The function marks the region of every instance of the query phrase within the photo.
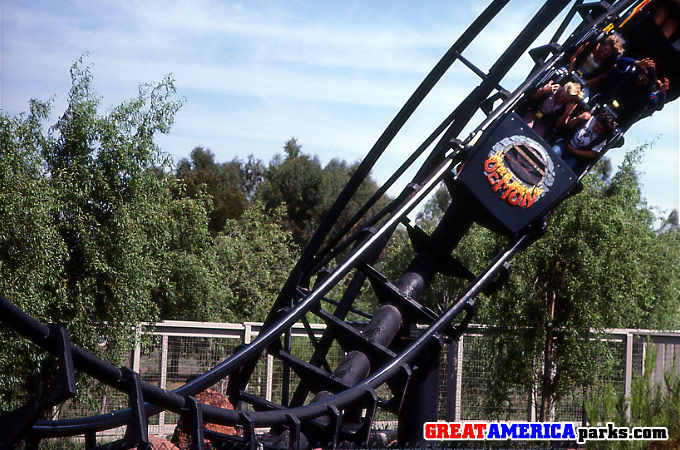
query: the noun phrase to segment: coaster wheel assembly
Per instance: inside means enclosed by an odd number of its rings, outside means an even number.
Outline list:
[[[209,437],[216,448],[310,448],[363,447],[368,445],[376,412],[387,411],[398,417],[398,445],[423,445],[423,423],[437,419],[438,365],[441,347],[448,340],[456,340],[476,313],[475,297],[494,291],[507,273],[510,259],[543,233],[547,216],[578,184],[574,178],[535,214],[510,222],[491,216],[510,241],[480,274],[474,274],[450,255],[472,223],[490,215],[474,192],[474,184],[460,174],[470,173],[478,148],[500,140],[495,136],[507,129],[523,130],[511,112],[530,87],[554,74],[565,50],[600,31],[638,1],[626,0],[611,3],[556,0],[546,1],[486,73],[462,55],[465,49],[507,4],[509,0],[494,0],[456,41],[404,105],[368,153],[322,221],[278,295],[257,339],[240,347],[226,360],[172,392],[142,381],[138,374],[127,368],[116,368],[70,343],[66,328],[39,323],[0,296],[0,320],[45,351],[57,356],[59,364],[50,393],[0,417],[0,448],[12,448],[22,441],[29,447],[47,438],[84,435],[88,448],[96,448],[95,432],[127,425],[125,437],[105,448],[148,447],[148,418],[164,410],[179,413],[191,431],[193,448],[204,448],[204,438]],[[457,106],[355,215],[337,231],[333,227],[364,179],[406,122],[454,62],[459,60],[480,77],[480,84]],[[129,408],[108,414],[69,420],[40,420],[48,409],[76,395],[75,374],[76,369],[128,395]],[[416,256],[397,280],[388,280],[375,264],[398,226],[406,226]],[[443,180],[451,190],[453,202],[431,235],[411,225],[407,217]],[[266,353],[280,360],[284,372],[281,399],[275,403],[247,390],[258,362]],[[468,287],[444,310],[438,313],[420,304],[423,293],[437,272],[468,279]],[[371,217],[368,212],[428,148],[429,154],[409,184],[390,204]],[[528,50],[536,65],[524,83],[511,92],[499,85],[505,75]],[[236,409],[223,409],[197,402],[195,395],[228,377],[228,394]],[[308,360],[300,360],[291,349],[290,328],[299,321],[308,329],[314,352]],[[365,283],[369,283],[380,307],[369,313],[357,310],[354,303]],[[564,12],[561,24],[548,44],[530,49],[543,30]],[[205,422],[237,426],[241,435],[228,436],[204,430]],[[486,118],[465,138],[458,137],[479,110]],[[343,357],[333,368],[326,359],[333,346],[342,348]],[[581,22],[560,45],[557,41],[577,14]],[[327,327],[318,340],[311,331],[310,321],[323,321]],[[347,321],[351,313],[365,316],[364,323]]]

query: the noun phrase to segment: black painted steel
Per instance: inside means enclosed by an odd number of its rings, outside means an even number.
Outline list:
[[[168,392],[150,384],[142,383],[144,398],[157,407],[147,406],[147,414],[153,414],[164,408],[179,412],[188,405],[185,396],[196,394],[236,371],[251,358],[262,352],[321,300],[339,280],[343,278],[399,220],[421,202],[452,168],[456,160],[448,157],[432,175],[396,212],[378,231],[360,245],[355,250],[343,263],[306,297],[297,304],[295,309],[268,329],[263,331],[255,341],[239,350],[230,358],[199,377],[172,392]],[[81,419],[52,422],[40,422],[33,428],[35,435],[52,436],[82,434],[92,429],[107,429],[123,425],[129,420],[130,410],[123,410],[105,415]],[[75,366],[80,370],[121,391],[125,391],[121,371],[77,347],[72,346]],[[32,319],[5,299],[0,296],[0,309],[8,325],[35,343],[42,342],[47,333],[47,327]],[[239,423],[240,412],[205,406],[204,411],[205,417],[217,423],[230,424]],[[285,419],[277,412],[256,412],[251,414],[259,426],[283,425]],[[303,419],[308,420],[326,412],[323,408],[300,407],[288,411],[303,411]],[[354,402],[366,392],[343,397]],[[334,403],[340,407],[346,403]],[[47,352],[53,349],[43,347]]]
[[[465,49],[474,39],[507,4],[510,0],[494,0],[487,7],[475,20],[449,49],[416,90],[392,121],[375,144],[370,153],[371,158],[366,158],[366,168],[349,182],[353,184],[352,190],[356,190],[361,182],[368,174],[377,160],[417,108]],[[338,234],[330,240],[326,247],[320,254],[324,255],[333,248],[342,238],[368,211],[387,191],[406,169],[411,166],[427,147],[429,144],[417,149],[394,174],[348,222]],[[341,197],[333,206],[324,219],[329,224],[323,224],[320,228],[319,237],[310,243],[308,252],[314,255],[348,201]],[[441,133],[447,121],[445,120],[439,132],[435,136]]]
[[[499,86],[502,79],[546,27],[570,4],[570,0],[548,0],[485,74],[461,53],[509,0],[494,0],[446,53],[383,132],[327,214],[282,289],[257,340],[238,348],[230,358],[171,393],[142,381],[137,373],[115,367],[71,344],[57,328],[40,324],[0,296],[0,320],[47,352],[58,355],[63,365],[61,388],[53,392],[50,401],[74,394],[73,367],[128,395],[130,408],[105,415],[62,421],[39,421],[30,428],[31,439],[85,434],[91,447],[94,431],[127,425],[128,431],[120,445],[148,444],[147,417],[165,409],[183,415],[191,426],[196,448],[202,448],[203,422],[242,426],[242,437],[213,436],[230,443],[234,448],[327,446],[333,448],[346,441],[353,445],[367,445],[375,412],[379,408],[399,413],[399,443],[422,444],[422,422],[436,419],[439,353],[444,335],[456,340],[476,311],[475,296],[496,288],[502,275],[507,273],[509,259],[543,234],[548,208],[509,231],[510,242],[477,277],[449,256],[472,223],[488,214],[483,200],[458,186],[461,171],[452,170],[461,163],[475,164],[475,142],[495,141],[512,109],[536,80],[530,77],[511,94]],[[333,225],[385,149],[438,81],[456,60],[462,61],[483,79],[339,232],[327,238]],[[430,237],[415,229],[409,229],[417,254],[399,279],[391,283],[373,267],[398,224],[408,222],[406,218],[444,178],[454,190],[454,201]],[[261,354],[269,350],[302,378],[289,403],[285,394],[281,406],[257,397],[244,390]],[[639,0],[623,0],[599,9],[588,6],[587,21],[560,46],[554,42],[536,52],[542,64],[531,74],[546,78],[566,47],[595,32],[593,28]],[[437,271],[471,279],[468,287],[439,315],[418,303]],[[389,206],[372,218],[364,218],[371,207],[439,136],[439,141],[411,183]],[[250,403],[257,411],[227,410],[197,403],[193,396],[228,376],[231,394],[236,402]],[[361,330],[344,321],[365,281],[369,280],[381,305]],[[316,350],[308,363],[291,356],[288,336],[292,325],[302,319]],[[352,278],[333,314],[320,308],[329,292],[350,274]],[[17,420],[27,429],[48,402],[44,402],[25,419],[17,415],[0,417],[0,436]],[[329,327],[320,340],[314,339],[305,315],[312,312],[326,321]],[[488,117],[463,141],[455,140],[483,104]],[[333,373],[325,355],[336,341],[348,352]],[[583,11],[582,0],[577,0],[555,35],[559,37],[576,11]],[[278,431],[267,438],[256,437],[256,428],[271,427]],[[568,196],[573,184],[550,201],[551,208]],[[385,383],[394,397],[382,399],[375,391]],[[496,110],[490,107],[494,90],[503,102]],[[310,404],[303,404],[309,391],[317,393]],[[364,227],[345,237],[362,220]],[[17,441],[21,432],[0,443]],[[309,283],[315,275],[316,283],[310,290]],[[416,332],[418,323],[427,327]],[[464,314],[458,325],[452,323]]]

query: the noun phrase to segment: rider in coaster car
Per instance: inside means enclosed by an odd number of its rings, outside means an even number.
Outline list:
[[[553,128],[559,129],[566,126],[576,108],[579,101],[583,99],[584,93],[580,85],[575,82],[568,82],[563,85],[554,84],[552,80],[545,85],[539,88],[530,95],[529,100],[529,105],[523,115],[523,120],[541,137],[545,138]]]
[[[616,34],[609,34],[600,40],[591,40],[579,46],[569,60],[569,71],[575,73],[585,81],[586,101],[589,94],[590,86],[602,80],[614,69],[617,58],[623,53],[623,40]]]
[[[657,79],[654,61],[650,58],[635,60],[631,58],[623,57],[618,59],[615,68],[610,75],[602,90],[603,98],[614,107],[620,124],[624,130],[638,120],[651,115],[655,112],[662,109],[666,100],[666,93],[669,88],[669,81],[667,77],[662,80]]]
[[[594,115],[589,117],[582,126],[578,127],[571,135],[568,139],[559,139],[552,148],[555,153],[577,174],[591,161],[595,159],[603,148],[607,140],[617,128],[617,124],[611,113],[605,109],[599,109]]]

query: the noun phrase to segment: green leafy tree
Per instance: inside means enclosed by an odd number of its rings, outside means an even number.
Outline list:
[[[172,202],[158,213],[166,218],[162,239],[165,248],[161,257],[160,275],[152,293],[154,302],[159,308],[159,317],[164,320],[181,320],[214,321],[224,320],[221,314],[222,305],[228,300],[230,292],[223,283],[221,269],[218,262],[213,238],[209,228],[209,214],[212,203],[210,197],[202,189],[195,193],[193,198],[176,194],[182,192],[183,184],[173,179],[175,195]]]
[[[328,193],[324,202],[321,208],[324,214],[330,208],[359,166],[359,162],[347,163],[346,161],[334,158],[323,168],[323,175],[324,181],[328,188]],[[360,209],[375,193],[379,188],[378,184],[369,176],[361,184],[338,219],[333,231],[340,231]],[[367,213],[364,219],[365,220],[377,213],[389,203],[390,199],[388,196],[383,196],[376,203]],[[356,225],[360,226],[362,221]]]
[[[155,321],[159,316],[158,294],[172,272],[168,250],[182,245],[179,239],[190,240],[187,232],[192,212],[201,217],[197,222],[207,223],[206,208],[200,202],[176,199],[172,194],[174,179],[164,174],[169,166],[152,140],[156,134],[168,132],[181,101],[171,99],[175,92],[172,79],[168,77],[156,85],[142,85],[137,97],[112,109],[104,116],[97,113],[101,102],[93,90],[90,70],[80,59],[71,68],[72,85],[66,110],[52,127],[45,129],[44,124],[50,113],[50,104],[32,101],[30,115],[8,116],[0,113],[2,147],[0,208],[5,218],[0,226],[0,293],[38,320],[65,324],[74,343],[117,364],[134,337],[129,328],[143,321]],[[1,390],[5,398],[11,395],[13,383],[24,382],[28,392],[39,394],[48,376],[49,360],[12,333],[6,332],[0,340]],[[184,227],[184,232],[173,235],[171,230]]]
[[[279,210],[267,216],[259,202],[242,212],[240,219],[228,219],[223,233],[209,228],[214,203],[209,184],[170,176],[169,164],[154,142],[154,136],[168,131],[182,100],[174,100],[175,90],[170,76],[155,85],[142,85],[137,97],[111,109],[104,115],[99,114],[100,100],[93,90],[90,70],[80,59],[72,67],[68,107],[51,128],[43,125],[50,115],[50,103],[32,102],[30,113],[12,117],[0,112],[0,210],[4,218],[0,226],[0,293],[38,320],[65,324],[74,343],[118,365],[135,337],[131,327],[160,319],[229,320],[261,320],[294,262],[296,249],[278,218]],[[38,395],[47,382],[54,362],[4,327],[0,336],[0,390],[3,408],[13,408],[12,396],[21,382],[25,390]],[[195,150],[189,170],[215,174],[238,188],[238,195],[247,205],[258,183],[261,164],[251,157],[248,161],[216,166],[209,151]]]
[[[585,179],[583,192],[563,203],[550,220],[546,234],[512,261],[512,276],[506,285],[489,299],[482,297],[477,321],[496,327],[486,350],[487,380],[486,401],[489,412],[499,413],[503,406],[512,404],[514,392],[531,389],[538,393],[538,418],[547,419],[552,408],[564,395],[591,383],[613,368],[611,349],[597,340],[588,340],[591,328],[600,334],[608,327],[675,328],[678,324],[677,302],[680,292],[680,249],[676,230],[657,231],[654,225],[655,218],[641,196],[635,166],[642,149],[628,155],[626,161],[613,178],[609,178],[606,166]],[[477,274],[505,244],[506,239],[474,225],[453,253]],[[459,280],[438,277],[422,301],[432,307],[442,306],[467,284]],[[414,253],[403,238],[393,243],[384,265],[386,273],[392,278],[397,278]],[[432,230],[448,204],[444,190],[439,190],[423,210],[419,223],[426,230]]]
[[[303,244],[310,237],[321,217],[323,207],[327,201],[328,189],[324,179],[322,167],[317,157],[311,157],[302,153],[301,147],[293,137],[284,145],[285,158],[277,154],[264,172],[263,181],[258,190],[257,198],[263,202],[267,209],[272,210],[284,202],[286,209],[286,215],[296,243]]]
[[[261,203],[257,201],[245,211],[241,218],[228,220],[224,232],[216,236],[215,243],[218,264],[223,270],[223,283],[230,291],[229,299],[222,307],[224,320],[234,320],[263,321],[270,309],[273,302],[291,270],[298,255],[298,248],[294,243],[291,234],[285,228],[281,220],[284,210],[280,207],[268,215]]]
[[[540,392],[539,419],[547,419],[552,406],[566,393],[578,386],[588,385],[596,379],[600,370],[611,366],[611,349],[601,343],[587,339],[591,327],[599,334],[606,327],[672,328],[678,325],[677,299],[680,293],[680,252],[666,244],[670,236],[660,236],[654,230],[654,216],[646,206],[641,195],[635,168],[641,150],[627,154],[626,160],[609,184],[598,177],[589,177],[581,194],[563,203],[550,221],[547,234],[518,256],[514,264],[514,275],[508,285],[483,306],[482,318],[488,323],[509,327],[523,327],[524,332],[499,334],[494,343],[495,378],[502,384],[528,382]],[[507,386],[497,386],[499,391],[507,390]]]
[[[175,175],[186,183],[186,193],[189,197],[195,198],[203,187],[210,196],[213,204],[210,214],[209,228],[213,234],[222,230],[227,219],[239,218],[248,205],[253,192],[261,176],[261,164],[257,164],[252,157],[245,164],[236,159],[226,163],[216,163],[212,151],[197,146],[191,153],[190,160],[182,159],[179,163]]]
[[[669,214],[664,220],[660,229],[661,232],[666,232],[675,229],[677,229],[680,225],[678,210],[674,209]]]
[[[0,294],[21,307],[30,315],[44,321],[49,321],[54,311],[63,307],[55,301],[54,291],[60,287],[59,263],[66,258],[67,250],[52,222],[58,210],[54,193],[45,175],[46,168],[41,156],[41,149],[48,144],[40,126],[49,114],[49,104],[32,101],[29,115],[12,117],[0,112],[0,211],[3,219],[0,223]],[[0,337],[0,391],[2,410],[15,406],[16,387],[24,383],[32,387],[36,394],[41,393],[45,381],[36,374],[36,367],[46,364],[46,357],[35,354],[33,345],[2,327]]]
[[[167,275],[156,294],[161,310],[161,318],[166,319],[223,322],[262,321],[265,317],[292,267],[297,253],[290,233],[282,227],[276,214],[283,214],[282,210],[276,210],[275,215],[265,214],[262,204],[256,201],[237,219],[227,219],[222,231],[212,237],[208,229],[206,212],[193,200],[185,198],[172,213],[182,215],[184,220],[173,221],[169,230],[171,247],[167,253]],[[171,339],[169,343],[169,377],[174,381],[185,381],[179,378],[179,364],[182,348],[182,339]],[[205,206],[210,204],[210,198],[205,192],[199,191],[199,198],[203,198]]]
[[[57,212],[53,218],[53,225],[61,237],[67,252],[60,275],[61,281],[52,294],[64,305],[52,319],[67,319],[71,327],[89,338],[88,347],[94,347],[102,337],[106,338],[107,350],[114,355],[128,343],[130,333],[123,331],[131,325],[157,316],[157,309],[150,295],[161,273],[155,271],[162,256],[162,235],[167,215],[158,213],[170,200],[167,178],[159,178],[151,168],[164,163],[153,140],[154,134],[168,132],[181,102],[171,100],[174,90],[172,79],[167,78],[157,85],[142,85],[137,98],[123,103],[104,116],[98,115],[99,99],[92,90],[90,69],[80,62],[71,66],[72,83],[67,109],[50,131],[50,144],[42,149],[50,184],[55,194]]]
[[[316,156],[312,157],[302,152],[302,147],[294,137],[284,144],[285,159],[282,155],[276,155],[264,171],[262,183],[258,185],[256,197],[260,199],[269,210],[282,203],[286,205],[286,216],[296,242],[303,246],[316,229],[327,212],[358,167],[359,162],[349,163],[334,157],[324,168]],[[378,189],[377,184],[369,175],[359,187],[336,222],[332,232],[340,231]],[[376,213],[389,203],[389,197],[383,196],[368,212],[364,219]]]

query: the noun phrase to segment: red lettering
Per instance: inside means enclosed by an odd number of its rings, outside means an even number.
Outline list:
[[[479,439],[484,439],[486,438],[486,434],[487,424],[483,423],[476,423],[475,422],[474,427],[477,433],[476,438]]]
[[[520,206],[523,207],[529,208],[535,201],[538,197],[538,193],[536,189],[532,189],[531,193],[527,192],[524,194],[523,199]]]
[[[502,188],[508,188],[512,183],[512,175],[508,173],[506,173],[502,178],[502,179],[497,182],[493,189],[496,192]]]
[[[425,438],[428,439],[436,439],[436,425],[437,424],[428,422],[429,423],[425,423]]]
[[[529,192],[525,192],[522,196],[522,200],[520,204],[520,207],[526,207],[527,202],[527,198],[530,196]]]
[[[492,186],[496,184],[500,179],[500,178],[496,172],[491,172],[487,177],[487,178],[489,182]]]
[[[510,195],[507,200],[511,205],[515,206],[520,203],[523,197],[522,196],[518,191],[513,190],[513,195]]]
[[[462,439],[470,439],[475,437],[474,434],[473,427],[471,423],[466,423],[464,426],[464,430],[463,432]]]
[[[460,423],[451,423],[450,426],[451,426],[451,430],[450,437],[453,439],[459,439],[461,438],[460,429]]]
[[[509,185],[512,183],[506,183],[505,182],[504,187],[507,188],[505,192],[501,195],[501,199],[507,199],[511,192],[514,192],[514,188]]]
[[[486,172],[489,173],[493,172],[497,164],[497,162],[494,158],[490,158],[485,161],[484,167]]]
[[[440,439],[449,438],[448,427],[449,426],[445,423],[441,423],[437,424],[437,438]]]

